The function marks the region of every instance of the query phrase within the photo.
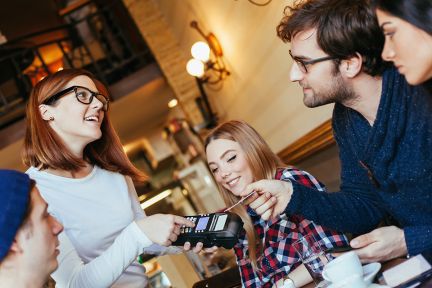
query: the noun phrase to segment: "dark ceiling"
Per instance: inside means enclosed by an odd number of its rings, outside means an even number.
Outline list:
[[[0,0],[0,31],[6,36],[9,41],[25,35],[61,25],[63,23],[61,18],[58,14],[57,5],[55,0]]]

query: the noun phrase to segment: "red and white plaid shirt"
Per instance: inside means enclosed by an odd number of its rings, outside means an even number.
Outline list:
[[[259,257],[257,262],[258,270],[254,272],[248,254],[248,243],[244,229],[239,236],[239,241],[234,248],[242,280],[242,287],[271,287],[280,279],[285,277],[302,262],[291,244],[299,239],[303,235],[313,234],[316,240],[329,248],[337,246],[344,246],[348,244],[347,238],[342,234],[313,223],[301,216],[281,214],[276,220],[270,221],[265,221],[251,209],[248,207],[248,212],[251,217],[253,223],[256,231],[263,244],[263,253]],[[325,186],[307,172],[292,168],[278,169],[275,179],[295,181],[303,185],[310,187],[314,187],[319,191],[325,191]]]

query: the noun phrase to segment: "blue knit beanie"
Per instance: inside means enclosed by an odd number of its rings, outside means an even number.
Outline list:
[[[29,176],[23,173],[11,170],[6,170],[0,169],[0,262],[7,255],[10,248],[15,237],[16,233],[23,221],[29,204],[30,195],[30,180]]]

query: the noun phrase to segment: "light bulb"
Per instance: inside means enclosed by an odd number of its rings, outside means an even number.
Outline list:
[[[168,106],[169,108],[173,108],[177,106],[178,102],[178,101],[177,99],[173,99],[168,102]]]
[[[202,77],[204,74],[204,64],[202,61],[195,59],[190,59],[187,63],[186,68],[187,72],[191,75],[197,77]]]
[[[201,62],[206,62],[209,60],[210,56],[210,48],[208,44],[202,41],[197,41],[191,48],[191,53],[194,58],[203,61]]]

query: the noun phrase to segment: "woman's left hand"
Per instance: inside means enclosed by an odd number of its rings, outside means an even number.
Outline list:
[[[211,253],[215,252],[218,248],[219,247],[215,246],[208,248],[204,248],[203,250],[203,244],[202,242],[198,242],[197,244],[192,250],[194,253],[198,253],[201,251],[208,252],[206,253]],[[190,242],[186,242],[183,247],[184,251],[188,251],[191,250],[191,245]]]

